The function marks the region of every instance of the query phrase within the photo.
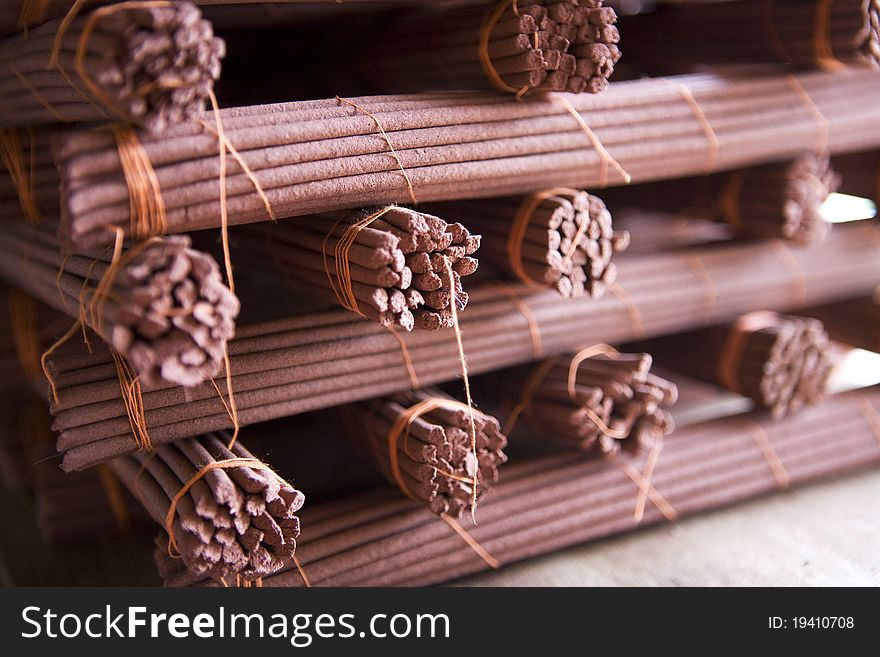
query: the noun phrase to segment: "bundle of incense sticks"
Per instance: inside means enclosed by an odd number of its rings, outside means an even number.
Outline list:
[[[835,341],[876,352],[880,352],[880,293],[876,289],[873,294],[803,310],[804,315],[816,318],[822,322],[830,335]]]
[[[631,477],[644,484],[642,457],[607,460],[569,454],[546,456],[508,465],[503,480],[479,508],[479,523],[466,531],[493,558],[505,565],[595,539],[716,508],[825,477],[846,473],[880,463],[880,436],[877,428],[880,391],[873,388],[834,396],[822,404],[776,422],[760,412],[699,423],[677,431],[667,438],[651,475],[648,499]],[[411,586],[437,584],[490,568],[469,544],[415,503],[384,489],[310,507],[302,516],[303,532],[296,555],[313,586]],[[289,569],[265,580],[263,586],[302,586],[301,574]],[[167,577],[166,585],[210,584],[180,572]],[[157,553],[160,562],[168,564],[167,556]]]
[[[665,407],[676,403],[678,392],[675,384],[651,373],[652,357],[646,353],[622,354],[609,348],[589,348],[578,354],[567,354],[547,360],[535,366],[488,375],[488,380],[507,392],[507,398],[515,403],[506,429],[521,416],[534,436],[544,439],[554,439],[572,444],[585,451],[597,451],[606,455],[619,453],[622,449],[633,454],[651,447],[661,441],[674,427],[672,417]]]
[[[56,19],[20,35],[7,38],[0,43],[0,59],[7,63],[0,78],[0,124],[7,126],[120,119],[157,131],[186,119],[202,108],[220,73],[220,63],[225,51],[224,42],[213,35],[212,26],[190,2],[129,2],[97,9],[93,13],[76,17],[69,25]]]
[[[678,214],[634,208],[624,208],[615,212],[614,223],[615,228],[625,231],[630,235],[630,242],[625,253],[621,257],[626,259],[638,256],[700,245],[706,245],[732,239],[737,236],[729,224],[698,217],[699,209],[695,209],[693,215],[690,211]]]
[[[507,443],[496,418],[472,409],[436,389],[413,391],[346,407],[351,437],[359,451],[384,474],[391,484],[398,486],[407,496],[425,502],[433,513],[458,518],[477,500],[481,499],[499,479],[498,467],[507,461],[503,450]]]
[[[880,73],[854,69],[833,74],[821,72],[743,78],[708,75],[621,83],[602,95],[533,97],[519,102],[500,95],[444,94],[323,100],[225,110],[220,113],[226,143],[235,149],[223,187],[215,116],[209,115],[178,125],[161,136],[141,135],[137,161],[153,170],[145,180],[140,167],[123,175],[118,143],[110,133],[73,131],[58,136],[56,155],[61,176],[62,236],[76,247],[107,243],[110,225],[142,233],[158,229],[175,232],[220,226],[222,188],[226,191],[229,224],[387,203],[454,199],[519,194],[558,185],[591,187],[676,177],[782,159],[815,147],[844,152],[880,144],[880,117],[874,109],[880,101]],[[132,192],[152,202],[132,205]]]
[[[865,152],[853,153],[837,156],[833,160],[833,167],[839,172],[841,179],[840,192],[847,194],[871,199],[880,206],[880,150]]]
[[[880,233],[870,222],[837,226],[822,245],[789,250],[781,242],[722,245],[690,249],[620,261],[620,285],[601,300],[563,300],[553,291],[530,293],[528,288],[512,286],[506,293],[493,286],[471,290],[469,309],[459,317],[469,372],[477,374],[572,350],[585,344],[623,342],[730,320],[759,306],[781,311],[869,293],[880,277]],[[461,374],[461,360],[455,338],[447,332],[412,332],[402,344],[386,330],[343,311],[328,311],[240,327],[229,347],[240,426],[454,379]],[[137,448],[126,407],[121,401],[116,370],[105,354],[80,354],[75,357],[50,357],[47,365],[57,385],[58,402],[51,405],[65,469],[80,469]],[[229,415],[212,384],[186,389],[165,386],[143,390],[141,412],[137,414],[154,445],[232,426]]]
[[[106,465],[78,473],[66,473],[59,469],[45,401],[29,394],[16,410],[17,428],[22,437],[27,468],[30,472],[35,520],[41,535],[48,543],[68,544],[129,535],[147,526],[143,508],[130,495]]]
[[[278,571],[293,560],[299,528],[297,513],[304,503],[304,495],[254,457],[239,442],[227,449],[228,436],[209,434],[158,447],[155,451],[114,460],[109,466],[135,496],[139,498],[152,518],[170,532],[165,548],[168,554],[179,554],[181,562],[191,574],[226,581],[238,579],[253,580]]]
[[[518,94],[552,91],[599,93],[604,90],[621,54],[618,45],[620,36],[615,25],[617,17],[613,9],[602,6],[602,0],[487,0],[477,5],[460,7],[426,6],[419,10],[379,16],[350,34],[343,29],[330,29],[328,46],[338,52],[350,52],[355,45],[359,54],[355,62],[345,61],[364,84],[377,92],[402,93],[427,90],[489,89]]]
[[[751,398],[761,407],[770,409],[773,418],[779,418],[806,405],[818,403],[825,396],[827,380],[832,368],[828,337],[821,320],[757,311],[742,316],[732,323],[664,337],[650,341],[651,351],[658,360],[687,374]]]
[[[577,298],[585,293],[600,299],[606,288],[616,280],[616,268],[611,261],[613,254],[627,249],[630,236],[624,231],[614,231],[611,216],[601,199],[579,190],[551,189],[523,198],[519,197],[442,203],[431,206],[440,213],[452,217],[467,217],[468,224],[485,236],[479,253],[499,273],[532,286],[553,288],[564,298]]]
[[[777,63],[834,68],[848,63],[877,67],[880,62],[880,2],[875,0],[782,0],[760,3],[749,0],[733,0],[728,2],[690,3],[678,5],[665,4],[654,11],[620,18],[620,25],[629,42],[627,57],[629,61],[656,65],[711,63]]]
[[[236,234],[236,254],[250,256],[251,260],[273,268],[282,276],[308,285],[309,290],[338,302],[344,307],[381,324],[410,331],[415,327],[431,330],[452,326],[452,303],[464,310],[469,296],[462,288],[461,278],[477,271],[478,260],[473,257],[480,245],[481,235],[472,235],[462,223],[448,223],[439,217],[405,208],[391,206],[374,211],[357,213],[343,212],[300,219],[282,224],[262,225]]]
[[[658,182],[621,189],[608,189],[603,197],[616,214],[621,207],[641,207],[673,213],[688,213],[728,223],[740,234],[759,237],[779,238],[804,243],[821,240],[827,235],[828,224],[822,217],[821,208],[828,195],[840,187],[840,176],[831,168],[828,157],[805,153],[789,161],[737,170],[727,173]]]
[[[188,386],[197,385],[218,372],[222,365],[227,342],[234,334],[240,302],[223,281],[217,264],[211,256],[191,249],[189,237],[154,238],[132,247],[115,257],[107,250],[81,255],[62,256],[57,238],[45,228],[11,223],[0,236],[0,276],[47,304],[74,317],[94,330],[116,352],[128,362],[136,375],[146,383],[161,381]]]

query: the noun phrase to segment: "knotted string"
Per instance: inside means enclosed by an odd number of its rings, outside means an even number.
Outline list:
[[[351,278],[351,269],[349,257],[350,250],[355,243],[358,235],[361,231],[393,209],[396,206],[387,206],[347,226],[341,237],[337,241],[333,251],[335,283],[328,258],[327,246],[337,227],[343,220],[337,220],[322,242],[322,254],[324,269],[331,289],[342,307],[358,314],[364,316],[359,307]]]

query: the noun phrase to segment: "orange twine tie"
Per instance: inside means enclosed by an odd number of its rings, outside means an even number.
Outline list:
[[[483,69],[492,85],[501,91],[515,94],[518,99],[522,98],[531,88],[527,85],[517,89],[507,84],[498,72],[493,63],[489,52],[489,48],[492,32],[509,6],[512,8],[515,15],[519,15],[517,9],[516,0],[501,0],[488,16],[481,26],[478,37],[478,55]]]
[[[134,129],[128,126],[116,125],[111,130],[115,138],[121,167],[129,194],[130,208],[131,234],[134,238],[139,239],[163,234],[167,232],[167,219],[164,201],[156,172]]]
[[[860,401],[860,411],[868,423],[875,438],[880,445],[880,415],[872,404],[868,400],[865,396],[861,396]]]
[[[413,389],[420,388],[420,383],[404,337],[392,326],[388,325],[386,328],[398,342],[410,382]]]
[[[714,171],[718,156],[720,152],[720,142],[715,132],[704,111],[690,89],[684,84],[672,82],[677,88],[679,92],[691,109],[700,126],[707,140],[707,160],[705,168],[707,174]]]
[[[251,469],[269,471],[283,486],[291,486],[268,465],[254,458],[234,458],[206,463],[174,496],[170,501],[165,520],[165,529],[169,536],[168,553],[173,557],[177,547],[173,526],[178,503],[194,485],[211,471],[218,469],[225,469],[241,467],[247,467]]]
[[[34,172],[35,154],[34,133],[30,132],[31,141],[29,154],[30,166],[25,166],[22,149],[17,132],[12,129],[1,129],[0,134],[0,156],[9,174],[10,179],[14,187],[25,218],[30,223],[38,223],[41,219],[34,192]]]
[[[360,310],[351,279],[351,268],[349,258],[350,251],[361,231],[396,207],[392,205],[381,209],[349,225],[338,240],[334,248],[333,258],[336,282],[331,272],[330,264],[328,260],[327,245],[337,227],[343,219],[337,220],[322,242],[322,254],[324,269],[331,289],[342,307],[363,316],[363,312]]]
[[[387,133],[380,121],[372,112],[352,101],[336,96],[336,100],[352,107],[366,115],[373,121],[380,134],[385,141],[391,155],[397,164],[399,169],[405,180],[412,204],[417,206],[418,202],[416,197],[413,184],[408,173],[404,167],[402,162]]]
[[[756,423],[748,422],[748,430],[750,435],[758,445],[778,485],[782,488],[787,488],[790,484],[790,478],[784,465],[763,427]]]
[[[609,166],[613,167],[620,175],[625,184],[630,184],[632,177],[610,154],[594,132],[581,115],[565,96],[555,95],[549,95],[550,100],[562,106],[577,122],[580,128],[587,137],[600,158],[599,187],[603,188],[608,186]]]
[[[816,125],[816,137],[815,152],[821,155],[827,152],[830,128],[829,123],[813,99],[806,90],[796,76],[788,74],[787,79],[790,86],[804,103],[808,111],[813,115]]]
[[[607,287],[609,291],[623,304],[630,321],[631,326],[635,337],[640,338],[644,337],[647,333],[641,315],[641,313],[635,301],[629,293],[619,283],[615,283]]]
[[[661,513],[668,521],[673,522],[678,519],[678,514],[672,506],[641,473],[629,462],[615,455],[611,458],[621,470],[627,476],[635,483],[639,490],[640,494],[644,494],[658,509]],[[641,520],[634,518],[637,523]]]
[[[506,285],[499,282],[494,282],[493,285],[499,289],[503,294],[509,298],[511,302],[527,321],[528,329],[534,357],[536,360],[543,358],[544,352],[539,322],[525,301]]]
[[[501,567],[502,563],[493,556],[478,542],[454,519],[444,512],[439,517],[455,531],[470,548],[492,569],[497,569]]]
[[[775,326],[779,320],[779,316],[775,313],[768,311],[756,311],[739,317],[731,327],[730,332],[720,352],[716,368],[716,376],[720,384],[725,388],[735,393],[742,394],[738,376],[738,368],[746,347],[749,336],[757,331]]]
[[[819,0],[816,7],[816,13],[813,38],[814,49],[818,66],[826,70],[841,70],[845,65],[835,57],[831,40],[831,17],[833,5],[833,0]]]
[[[546,285],[531,278],[525,270],[522,258],[522,248],[529,225],[533,217],[534,213],[543,202],[556,196],[574,196],[578,194],[579,190],[563,187],[557,187],[533,193],[526,197],[518,209],[508,236],[507,243],[508,261],[513,272],[522,283],[530,286],[544,288]],[[571,259],[579,239],[589,222],[585,221],[578,230],[577,240],[573,241],[566,258]]]
[[[648,486],[652,486],[652,478],[665,442],[660,437],[652,447],[647,457],[644,470],[641,475]],[[641,523],[643,519],[648,498],[647,489],[640,486],[636,502],[634,513],[634,519],[636,523]]]
[[[475,460],[477,455],[475,429],[472,404],[467,404],[454,400],[438,397],[430,397],[404,410],[397,418],[389,431],[387,438],[389,466],[396,485],[406,495],[412,499],[417,498],[406,482],[401,471],[398,450],[402,442],[405,449],[409,436],[410,428],[413,422],[423,415],[433,410],[440,408],[453,411],[458,410],[469,412],[473,429],[472,436],[472,447]],[[472,515],[478,484],[477,473],[472,477],[463,477],[435,468],[436,473],[446,477],[471,484],[473,488]]]

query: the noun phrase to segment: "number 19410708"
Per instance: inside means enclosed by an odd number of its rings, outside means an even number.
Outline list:
[[[787,618],[775,616],[768,617],[768,625],[769,629],[854,629],[854,617],[850,616],[798,616]]]

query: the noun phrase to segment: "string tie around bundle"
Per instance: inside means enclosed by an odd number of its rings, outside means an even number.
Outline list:
[[[129,194],[130,212],[130,233],[136,239],[140,239],[165,234],[167,230],[167,221],[166,210],[158,178],[150,160],[134,129],[130,126],[120,124],[110,127],[115,139],[121,167]]]
[[[537,360],[544,358],[544,352],[543,345],[539,323],[535,315],[524,300],[506,285],[500,282],[491,283],[508,298],[514,306],[523,316],[526,320],[534,358]]]
[[[653,487],[652,480],[655,469],[660,457],[664,445],[664,441],[661,436],[655,442],[648,454],[642,474],[642,477],[648,486],[640,487],[636,501],[634,512],[634,519],[637,524],[643,520],[648,498],[648,487]]]
[[[673,507],[643,474],[628,461],[616,455],[612,455],[611,458],[624,474],[632,480],[639,490],[639,494],[643,495],[653,503],[664,517],[671,522],[675,522],[678,518],[678,513]],[[637,523],[641,522],[642,518],[637,515],[638,511],[638,506],[633,520]]]
[[[389,137],[384,127],[375,114],[358,104],[350,100],[336,96],[336,100],[347,105],[368,116],[373,122],[387,146],[392,157],[395,161],[405,181],[412,204],[417,206],[418,202],[412,181]]]
[[[518,209],[507,239],[507,253],[510,266],[517,278],[526,285],[538,288],[544,288],[548,286],[530,277],[524,266],[522,258],[522,249],[529,225],[537,208],[545,201],[555,196],[574,196],[580,192],[572,188],[562,187],[556,187],[532,193],[525,198]],[[577,233],[565,255],[566,261],[570,260],[574,254],[580,239],[589,223],[586,219],[578,229]]]
[[[389,325],[385,327],[398,343],[412,388],[415,389],[421,387],[405,338],[393,326]]]
[[[581,130],[587,137],[600,158],[599,187],[603,188],[609,185],[609,167],[613,167],[620,175],[625,184],[629,184],[632,178],[616,159],[612,157],[600,140],[581,115],[568,99],[563,96],[552,94],[548,98],[563,107],[577,122]]]
[[[755,311],[739,317],[732,326],[728,336],[719,354],[716,370],[716,376],[722,386],[741,395],[742,393],[737,372],[743,356],[748,338],[753,332],[772,327],[778,322],[778,314],[768,311]]]
[[[396,207],[389,205],[349,225],[338,240],[334,248],[333,256],[334,262],[332,274],[328,259],[327,244],[342,220],[337,220],[325,237],[322,244],[322,254],[324,269],[330,286],[340,305],[345,309],[364,316],[359,307],[353,286],[349,256],[350,251],[361,231]]]
[[[607,289],[622,303],[629,319],[635,338],[642,338],[646,336],[647,332],[638,306],[630,294],[617,281],[611,285]]]
[[[206,464],[178,491],[170,501],[165,520],[165,528],[169,537],[168,548],[168,554],[173,557],[177,547],[173,526],[178,504],[193,486],[210,472],[219,469],[227,469],[241,467],[246,467],[256,470],[263,470],[268,472],[273,476],[284,486],[292,487],[266,463],[254,458],[231,458],[218,461],[213,461]]]
[[[405,495],[416,500],[416,496],[406,483],[400,465],[398,450],[402,443],[405,451],[408,440],[411,425],[417,419],[423,415],[439,408],[452,411],[463,411],[469,413],[473,421],[473,404],[467,404],[453,400],[440,397],[431,397],[417,403],[403,411],[395,421],[390,430],[387,437],[389,464],[391,473],[396,485]],[[466,477],[435,468],[436,473],[442,476],[471,485],[475,498],[478,485],[478,473],[471,477]],[[476,501],[472,497],[472,513],[474,513],[473,505]],[[475,446],[475,432],[472,439]],[[476,458],[476,448],[473,454]]]
[[[0,134],[0,156],[8,172],[26,220],[29,223],[38,223],[41,219],[34,192],[34,182],[35,148],[33,131],[29,130],[30,139],[29,162],[26,166],[18,133],[13,129],[1,129]]]
[[[696,99],[691,89],[682,83],[674,82],[670,80],[671,84],[675,85],[679,93],[689,106],[706,138],[707,142],[707,159],[704,171],[708,174],[714,171],[721,146],[719,139],[700,104]]]
[[[555,366],[562,362],[562,356],[546,360],[534,371],[527,381],[519,403],[514,407],[503,428],[503,433],[507,435],[511,432],[520,416],[527,414],[533,402],[535,394]],[[580,365],[586,360],[597,355],[604,355],[610,358],[618,356],[619,352],[608,344],[601,343],[587,347],[576,353],[569,363],[567,379],[567,391],[572,402],[576,404],[576,380]],[[600,432],[612,438],[619,439],[627,437],[625,433],[610,428],[605,423],[592,409],[581,407],[581,409]]]
[[[23,0],[17,23],[20,28],[24,30],[28,28],[39,24],[43,22],[48,8],[49,0]]]
[[[152,442],[148,431],[141,385],[138,377],[134,373],[127,361],[114,350],[110,350],[116,368],[121,397],[138,451],[152,451]]]
[[[874,406],[870,403],[866,397],[860,395],[860,412],[867,421],[876,440],[880,445],[880,415]]]
[[[813,43],[817,64],[822,69],[831,71],[843,69],[845,65],[834,54],[831,39],[831,18],[834,0],[818,0],[817,4],[813,36]]]
[[[492,569],[497,569],[501,567],[501,562],[492,555],[475,539],[453,518],[444,512],[439,517],[456,532],[470,548]]]
[[[784,488],[788,488],[790,484],[790,477],[781,459],[775,449],[766,432],[762,426],[753,422],[747,422],[747,429],[749,434],[757,444],[761,451],[779,487]]]
[[[33,381],[38,381],[41,373],[40,359],[41,355],[40,343],[37,322],[37,307],[34,299],[14,287],[10,292],[8,301],[12,336],[18,361],[24,373]]]
[[[778,239],[772,241],[772,247],[784,266],[793,277],[792,287],[795,298],[796,305],[803,306],[807,304],[807,281],[805,272],[797,259],[783,241]]]
[[[741,213],[740,204],[741,197],[746,175],[746,170],[740,169],[729,174],[724,183],[720,194],[716,202],[718,213],[722,219],[739,230],[743,228],[743,221]]]
[[[762,6],[762,13],[765,25],[765,29],[771,45],[780,61],[784,63],[793,63],[793,59],[784,46],[781,40],[776,24],[774,5],[774,0],[765,0]]]
[[[709,320],[712,316],[715,303],[717,299],[717,287],[714,281],[706,269],[700,257],[695,254],[689,254],[686,259],[696,278],[698,278],[703,285],[704,291],[703,298],[701,305],[700,317],[705,321]]]
[[[511,8],[514,14],[518,16],[517,0],[501,0],[488,15],[481,26],[478,36],[478,56],[483,69],[491,84],[500,91],[515,94],[517,99],[521,99],[531,89],[527,84],[518,89],[507,84],[494,66],[489,51],[490,40],[492,32],[507,9]]]
[[[809,112],[814,118],[816,129],[816,137],[815,152],[820,155],[827,154],[830,129],[829,122],[813,99],[795,75],[789,74],[787,77],[788,83],[802,101]]]

